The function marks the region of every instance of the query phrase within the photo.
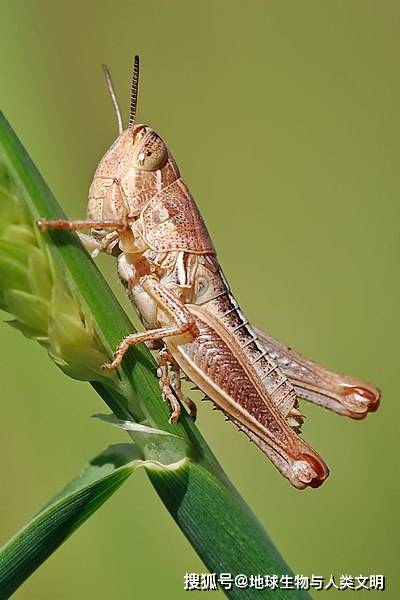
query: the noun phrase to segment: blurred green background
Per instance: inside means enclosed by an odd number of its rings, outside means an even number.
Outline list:
[[[349,0],[321,1],[171,2],[2,0],[0,6],[1,107],[70,217],[84,216],[88,186],[99,158],[116,135],[116,124],[99,65],[109,63],[122,105],[127,113],[132,54],[140,53],[142,61],[138,119],[154,126],[169,144],[209,226],[225,272],[244,310],[252,321],[309,356],[338,370],[361,376],[379,385],[384,393],[381,409],[361,423],[303,404],[307,417],[303,436],[323,455],[332,470],[329,480],[320,490],[294,491],[263,455],[206,403],[201,404],[198,425],[225,468],[296,573],[328,575],[384,573],[387,579],[386,598],[398,598],[398,424],[399,270],[400,6],[396,1]],[[1,449],[0,540],[6,540],[93,455],[110,442],[125,439],[123,434],[88,418],[104,406],[89,385],[69,380],[52,364],[43,350],[2,324],[0,375],[2,388]],[[143,473],[139,472],[14,595],[17,600],[91,598],[184,598],[183,573],[205,569],[162,505]],[[99,261],[126,306],[111,257]]]

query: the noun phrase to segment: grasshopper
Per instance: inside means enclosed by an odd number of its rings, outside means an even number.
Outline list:
[[[121,341],[106,369],[114,370],[119,367],[127,350],[134,345],[143,342],[158,351],[158,374],[163,398],[171,404],[170,422],[176,423],[183,403],[195,414],[194,404],[184,397],[181,388],[181,371],[259,447],[295,488],[317,487],[328,477],[328,468],[320,456],[299,435],[303,417],[299,409],[299,397],[355,419],[361,419],[379,406],[380,393],[375,387],[358,379],[334,373],[308,360],[251,325],[242,312],[218,263],[214,246],[195,202],[181,176],[173,156],[159,135],[149,126],[135,123],[139,74],[139,59],[136,55],[134,60],[128,128],[123,129],[121,113],[108,69],[103,65],[110,94],[118,119],[119,135],[100,161],[90,187],[87,218],[81,221],[38,220],[40,229],[90,230],[91,235],[82,235],[87,247],[116,256],[118,261],[118,273],[145,327],[145,331],[129,335]]]

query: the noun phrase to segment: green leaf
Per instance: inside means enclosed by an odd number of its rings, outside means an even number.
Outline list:
[[[146,460],[171,465],[185,462],[191,455],[191,446],[186,438],[166,431],[131,421],[123,421],[118,419],[112,414],[95,414],[93,417],[127,431],[134,432],[136,440],[140,440],[140,445],[143,455]]]
[[[8,598],[25,580],[41,564],[123,484],[136,467],[144,463],[138,457],[138,449],[132,444],[118,444],[109,447],[97,456],[64,488],[19,532],[0,550],[0,600]]]

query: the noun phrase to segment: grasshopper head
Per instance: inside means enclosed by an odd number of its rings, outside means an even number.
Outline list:
[[[103,66],[110,94],[117,114],[119,135],[103,157],[98,166],[89,193],[88,217],[97,220],[111,219],[116,220],[124,219],[128,216],[138,216],[149,199],[179,178],[179,171],[173,158],[160,136],[149,126],[142,124],[136,125],[136,111],[139,69],[139,60],[136,55],[134,62],[131,92],[130,113],[128,126],[124,131],[121,113],[108,69]]]

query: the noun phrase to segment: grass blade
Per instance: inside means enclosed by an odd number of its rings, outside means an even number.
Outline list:
[[[117,444],[109,447],[98,455],[62,490],[19,532],[0,550],[0,600],[6,599],[82,524],[120,487],[142,461],[138,462],[138,451],[134,444]]]

